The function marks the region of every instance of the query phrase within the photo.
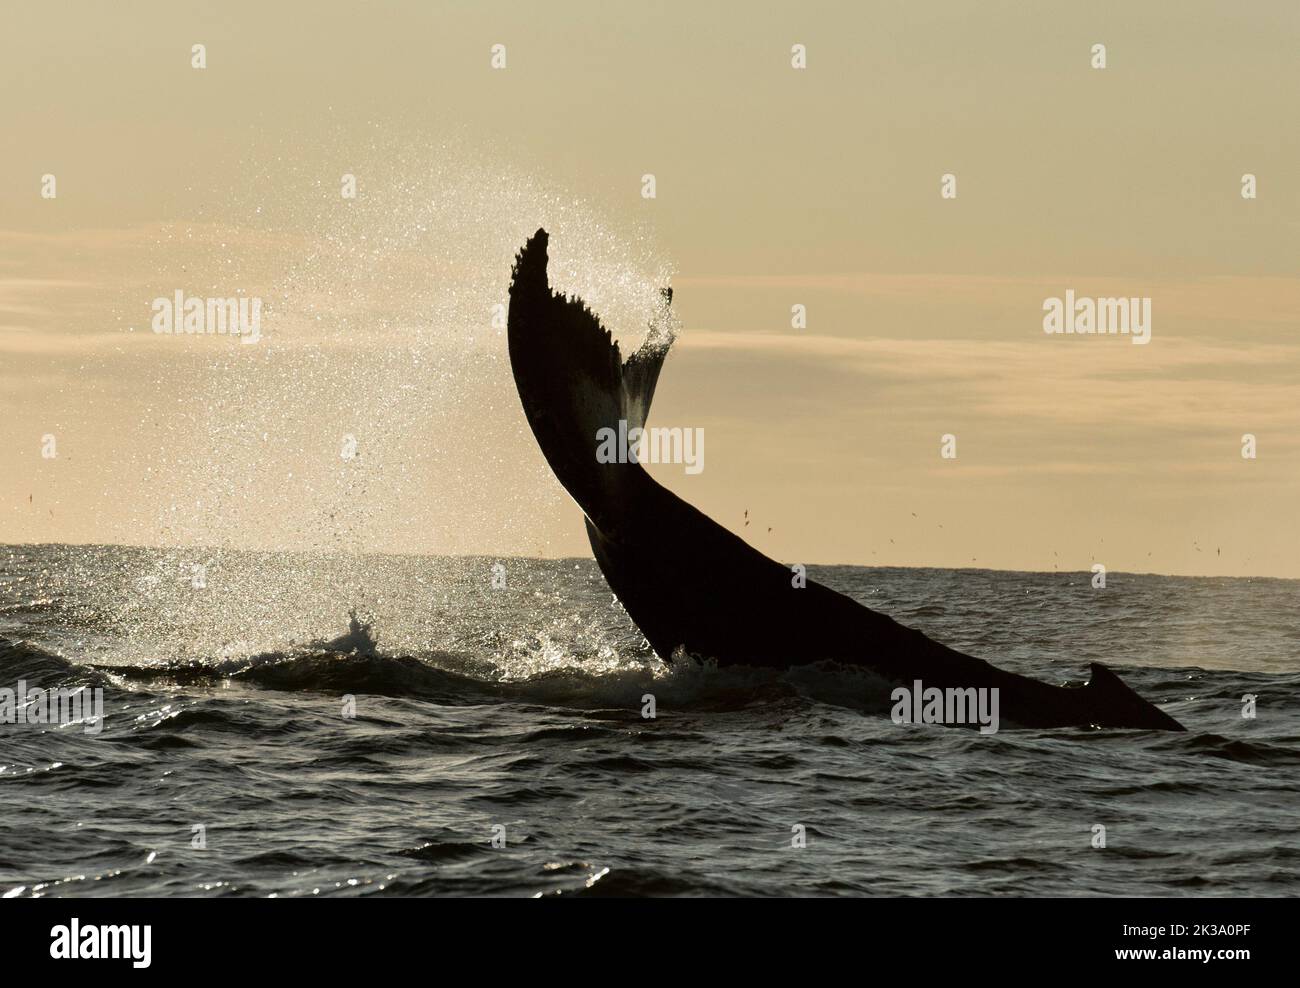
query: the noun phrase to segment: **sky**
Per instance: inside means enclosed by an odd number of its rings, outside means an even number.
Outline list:
[[[1290,0],[1179,3],[647,3],[136,3],[123,7],[88,2],[10,5],[0,45],[0,465],[0,540],[500,555],[587,556],[580,516],[539,456],[518,404],[496,315],[514,252],[537,226],[550,229],[552,284],[585,297],[624,341],[635,344],[661,284],[672,284],[679,336],[662,376],[650,424],[704,429],[705,469],[652,465],[655,477],[766,553],[785,562],[1081,570],[1300,577],[1300,134],[1294,124],[1300,8]],[[261,341],[153,333],[151,303],[175,294],[264,299]],[[1151,340],[1043,333],[1043,303],[1066,294],[1151,299]],[[1255,175],[1256,198],[1242,197],[1243,175]]]

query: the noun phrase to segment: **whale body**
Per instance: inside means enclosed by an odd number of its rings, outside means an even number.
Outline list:
[[[552,292],[547,278],[548,234],[540,228],[516,256],[509,293],[508,346],[512,371],[528,423],[554,474],[582,510],[594,557],[613,592],[660,658],[668,662],[679,650],[726,665],[784,667],[827,660],[867,668],[889,681],[944,690],[997,689],[1002,719],[1027,727],[1087,726],[1184,730],[1176,720],[1138,695],[1105,666],[1092,662],[1090,682],[1080,687],[1055,686],[1006,671],[941,644],[811,579],[798,586],[787,566],[769,558],[655,481],[639,462],[600,462],[595,439],[602,429],[643,428],[672,335],[656,320],[641,346],[624,361],[616,342],[582,301]],[[665,289],[665,310],[672,293]]]

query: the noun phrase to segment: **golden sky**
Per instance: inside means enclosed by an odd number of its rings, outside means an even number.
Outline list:
[[[650,315],[656,286],[671,280],[682,333],[665,369],[650,424],[705,429],[705,471],[655,465],[656,477],[781,561],[1085,570],[1300,577],[1300,134],[1295,126],[1300,14],[1297,3],[646,3],[103,3],[10,4],[0,45],[5,151],[0,157],[0,542],[110,542],[528,555],[587,555],[580,517],[542,462],[520,412],[491,306],[504,301],[512,252],[541,224],[552,230],[552,283],[583,295],[629,340]],[[266,300],[262,342],[153,334],[150,302],[180,290],[199,296],[256,295]],[[1043,334],[1042,303],[1065,294],[1152,298],[1152,342]],[[939,457],[942,435],[957,436],[957,459]],[[807,69],[790,67],[793,44],[806,45]],[[790,327],[793,304],[807,306],[807,328]],[[956,175],[957,198],[940,197],[943,174]],[[357,199],[341,197],[342,175],[356,175]],[[1241,197],[1244,173],[1256,175],[1258,198]],[[491,68],[492,45],[506,45],[506,68]],[[1240,456],[1245,433],[1257,437],[1257,458]],[[1092,68],[1092,45],[1106,45],[1106,68]],[[192,45],[205,45],[206,68],[192,68]],[[645,173],[656,176],[656,199],[641,197]],[[56,176],[56,198],[41,197],[45,174]],[[339,457],[345,437],[356,439],[357,459]]]

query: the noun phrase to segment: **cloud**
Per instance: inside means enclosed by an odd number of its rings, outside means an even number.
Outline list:
[[[1237,426],[1278,429],[1289,444],[1300,434],[1300,386],[1289,369],[1300,365],[1300,344],[1213,342],[1197,339],[1155,337],[1149,345],[1137,346],[1124,337],[1037,337],[1020,341],[871,338],[790,333],[686,331],[678,344],[684,350],[704,354],[742,356],[783,365],[793,381],[793,366],[814,365],[808,372],[822,379],[848,374],[860,381],[863,394],[878,396],[885,392],[907,405],[896,410],[943,407],[964,417],[972,415],[1014,423],[1081,425],[1089,429],[1118,425],[1125,430],[1229,431]]]

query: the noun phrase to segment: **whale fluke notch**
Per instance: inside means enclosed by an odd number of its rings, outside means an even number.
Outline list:
[[[508,327],[508,355],[526,418],[555,476],[583,510],[594,557],[611,588],[658,655],[667,662],[679,650],[724,664],[782,668],[825,660],[866,667],[891,681],[949,690],[998,689],[1003,719],[1027,727],[1088,726],[1183,730],[1174,719],[1136,694],[1106,667],[1093,663],[1091,682],[1083,687],[1058,687],[1009,672],[941,644],[813,580],[792,581],[790,568],[769,558],[658,483],[637,462],[599,463],[595,454],[597,432],[620,421],[643,426],[672,337],[666,316],[671,294],[665,289],[663,308],[642,345],[624,362],[616,342],[582,300],[552,293],[547,279],[548,234],[540,228],[518,253],[512,274]]]

